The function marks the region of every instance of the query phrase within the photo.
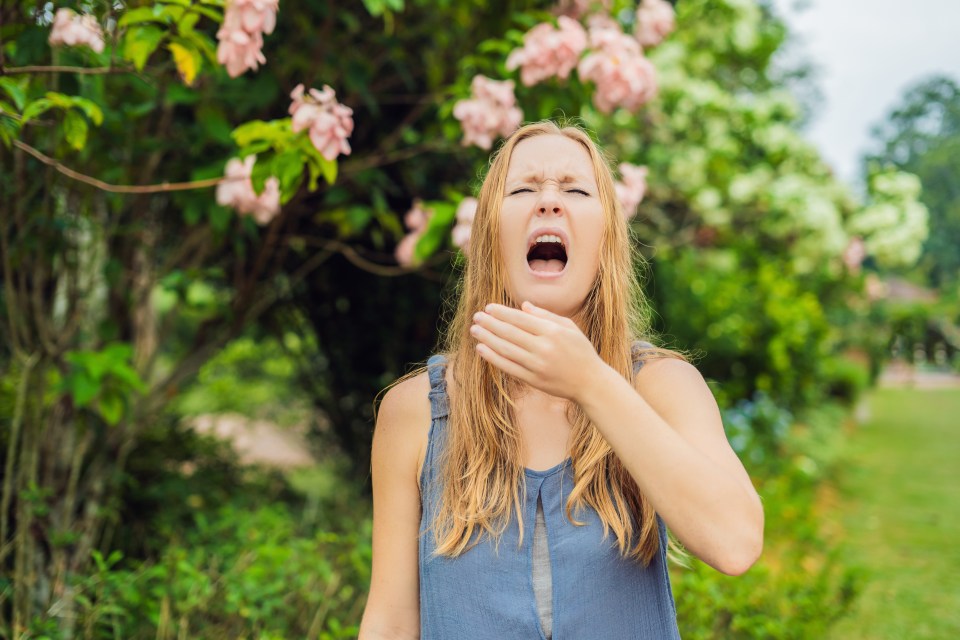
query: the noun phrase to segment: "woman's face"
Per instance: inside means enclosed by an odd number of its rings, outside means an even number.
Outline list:
[[[500,244],[511,296],[519,303],[525,300],[563,316],[574,317],[592,288],[598,272],[601,239],[604,231],[605,218],[589,152],[579,143],[562,135],[548,134],[525,139],[514,147],[508,168],[500,219]]]

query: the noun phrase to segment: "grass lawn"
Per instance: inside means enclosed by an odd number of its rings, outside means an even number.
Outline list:
[[[840,506],[836,515],[846,530],[844,542],[851,563],[865,569],[865,584],[850,613],[835,624],[831,639],[960,639],[960,389],[936,390],[882,389],[873,391],[868,399],[871,417],[851,435],[846,467],[839,476]]]

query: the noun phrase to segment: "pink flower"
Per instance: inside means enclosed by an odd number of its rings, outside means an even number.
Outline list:
[[[675,15],[674,10],[670,3],[663,0],[642,0],[636,11],[636,20],[635,37],[643,47],[652,47],[660,43],[675,27]]]
[[[555,10],[558,14],[568,16],[576,20],[587,14],[593,9],[599,9],[605,11],[609,11],[610,7],[610,0],[560,0]]]
[[[463,145],[475,144],[484,149],[490,149],[495,135],[508,136],[519,127],[523,116],[522,112],[516,105],[513,80],[496,81],[481,75],[476,75],[471,83],[472,98],[457,101],[452,114],[460,121],[464,132]]]
[[[555,76],[565,80],[576,66],[579,56],[587,46],[587,33],[577,21],[565,16],[559,16],[558,21],[559,28],[555,28],[549,23],[540,23],[525,34],[523,47],[513,51],[506,60],[506,68],[511,71],[521,66],[521,80],[526,87]]]
[[[348,155],[352,152],[347,139],[354,129],[353,110],[337,102],[334,90],[325,84],[322,91],[312,88],[306,96],[302,82],[290,94],[292,102],[288,110],[292,117],[291,121],[292,131],[297,132],[309,128],[309,137],[315,148],[328,160],[334,160],[339,154]]]
[[[404,222],[409,231],[398,244],[395,250],[395,258],[400,265],[406,267],[414,266],[416,261],[415,250],[416,244],[426,231],[428,221],[433,216],[433,211],[424,208],[421,200],[415,199],[411,208],[404,216]]]
[[[218,184],[216,194],[218,204],[235,208],[239,214],[250,214],[259,225],[268,224],[280,211],[280,187],[278,178],[272,176],[267,179],[262,193],[258,196],[254,190],[251,178],[256,156],[250,154],[241,162],[237,157],[228,161],[225,172],[225,180]]]
[[[452,243],[466,253],[468,250],[471,231],[477,208],[478,202],[474,197],[467,197],[462,200],[457,209],[456,216],[456,223],[451,231]]]
[[[265,63],[266,59],[262,52],[264,33],[269,34],[275,29],[278,0],[228,0],[222,25],[216,34],[219,42],[217,52],[217,60],[226,67],[228,74],[232,77],[237,77],[249,69],[258,69],[259,65]]]
[[[609,113],[619,106],[631,111],[635,111],[654,96],[657,90],[655,69],[651,62],[643,56],[641,47],[635,39],[626,35],[615,22],[599,15],[596,20],[591,20],[589,35],[591,50],[579,63],[578,70],[581,79],[593,81],[597,87],[592,100],[599,111]]]
[[[625,218],[629,219],[636,214],[638,206],[643,199],[647,186],[646,180],[648,173],[648,168],[644,166],[637,166],[627,163],[620,163],[619,170],[623,180],[615,183],[616,194],[621,206]]]
[[[60,8],[56,12],[48,40],[49,46],[86,46],[98,53],[102,52],[105,46],[102,30],[94,16],[87,14],[80,15],[68,8]]]

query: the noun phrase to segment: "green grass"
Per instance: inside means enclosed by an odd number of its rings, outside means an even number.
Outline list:
[[[851,435],[848,462],[839,479],[842,506],[837,516],[845,527],[849,561],[865,570],[863,590],[848,615],[835,624],[831,639],[907,639],[912,640],[960,638],[960,390],[881,389],[869,395],[870,419]]]

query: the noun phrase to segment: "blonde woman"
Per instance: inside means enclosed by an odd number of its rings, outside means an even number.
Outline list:
[[[666,563],[667,527],[688,551],[725,574],[738,575],[754,564],[762,548],[763,510],[747,473],[726,440],[717,405],[700,372],[681,355],[638,339],[648,334],[646,307],[636,280],[631,246],[609,167],[592,139],[582,129],[543,122],[521,127],[496,152],[481,189],[455,315],[447,329],[443,348],[425,367],[390,387],[379,408],[372,452],[374,514],[372,579],[360,639],[621,640],[679,638]]]

